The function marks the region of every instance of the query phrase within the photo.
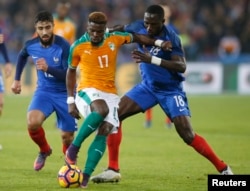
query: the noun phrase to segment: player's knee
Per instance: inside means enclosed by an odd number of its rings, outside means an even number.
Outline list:
[[[194,138],[194,133],[193,132],[189,132],[184,136],[182,137],[183,141],[187,144],[188,144],[188,145],[192,143]]]
[[[108,114],[109,112],[109,108],[107,104],[104,100],[97,100],[91,104],[91,111],[97,112],[98,113],[105,118]]]
[[[28,111],[27,117],[27,121],[28,129],[31,130],[36,130],[42,126],[43,122],[45,119],[45,117],[42,112],[38,111],[30,111],[29,113]]]
[[[177,131],[179,135],[183,140],[186,144],[190,144],[193,140],[195,135],[194,131],[193,131],[191,126],[190,123],[185,122],[185,120],[179,120],[174,119],[174,123]]]
[[[112,130],[113,128],[113,126],[111,125],[101,125],[103,126],[99,127],[97,135],[98,134],[99,135],[108,136]]]
[[[101,116],[106,117],[107,116],[109,112],[109,108],[107,107],[103,107],[97,110],[99,111],[97,111]]]
[[[28,118],[27,121],[28,129],[32,131],[36,130],[41,127],[42,123],[41,125],[41,122],[35,119],[32,119]]]
[[[69,145],[71,144],[74,138],[74,133],[72,132],[62,132],[61,136],[62,140],[62,142],[63,144],[68,146]]]

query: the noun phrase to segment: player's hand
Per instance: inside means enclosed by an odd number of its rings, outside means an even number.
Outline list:
[[[166,51],[172,51],[172,45],[171,41],[165,41],[161,44],[161,48]]]
[[[5,68],[5,77],[7,78],[11,75],[12,69],[12,64],[10,63],[6,63],[5,66],[4,70]]]
[[[36,65],[37,70],[41,70],[45,72],[47,72],[48,66],[48,64],[47,64],[45,59],[43,58],[39,58],[38,60],[37,58]]]
[[[79,120],[81,118],[78,110],[75,104],[76,103],[71,103],[73,104],[68,104],[68,111],[71,116]]]
[[[15,80],[12,85],[11,88],[12,92],[15,94],[20,94],[21,92],[21,85],[20,81],[17,81]]]
[[[137,50],[133,50],[135,51],[132,51],[132,57],[135,61],[137,63],[144,62],[151,63],[151,55],[147,52],[148,53],[143,53]]]

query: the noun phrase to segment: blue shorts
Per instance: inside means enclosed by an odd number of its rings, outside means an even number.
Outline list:
[[[37,90],[34,94],[34,95],[28,108],[28,111],[35,110],[40,110],[44,114],[46,118],[48,117],[54,112],[56,113],[57,123],[58,128],[62,130],[63,131],[69,132],[73,132],[77,130],[77,120],[71,116],[68,112],[68,106],[66,102],[67,96],[66,92],[64,93],[60,92],[58,93],[52,92],[54,93],[42,91]]]
[[[187,94],[183,91],[178,90],[174,91],[154,90],[150,89],[145,85],[141,83],[139,84],[138,84],[125,94],[128,97],[139,105],[142,109],[144,111],[158,104],[159,104],[165,113],[171,120],[175,117],[180,116],[190,116],[191,114],[189,109],[188,102],[186,95]]]

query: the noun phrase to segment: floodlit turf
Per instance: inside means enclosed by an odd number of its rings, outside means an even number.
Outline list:
[[[117,190],[122,191],[207,191],[207,175],[217,173],[214,167],[204,158],[199,155],[190,147],[185,145],[178,136],[174,128],[169,129],[164,126],[164,115],[158,106],[153,111],[153,126],[147,129],[143,127],[144,115],[140,114],[125,121],[123,131],[124,136],[121,148],[120,163],[122,177],[122,181],[117,184],[94,184],[90,182],[87,190],[94,191],[98,190],[105,191]],[[28,105],[30,97],[16,96],[5,96],[5,106],[3,114],[0,120],[0,143],[4,147],[0,152],[0,191],[55,191],[64,190],[57,184],[57,172],[64,163],[63,156],[61,150],[61,144],[59,131],[54,127],[55,119],[55,115],[47,120],[44,126],[48,140],[53,149],[53,154],[47,159],[46,164],[43,170],[39,172],[33,171],[33,162],[38,152],[38,148],[29,138],[26,128],[26,109]],[[230,164],[233,170],[237,174],[250,174],[250,154],[249,150],[250,144],[250,96],[225,95],[221,96],[189,96],[189,102],[192,113],[192,124],[196,132],[205,137],[210,144],[222,159]],[[79,156],[78,165],[83,168],[88,146],[93,137],[92,135],[84,144]],[[93,174],[97,174],[106,168],[107,156],[106,153]]]

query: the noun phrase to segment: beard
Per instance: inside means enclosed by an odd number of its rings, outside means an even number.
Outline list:
[[[91,43],[93,46],[97,46],[101,43],[99,42],[95,42],[91,41]]]
[[[42,38],[42,37],[39,36],[40,41],[42,45],[46,47],[47,46],[51,45],[53,40],[53,35],[51,35],[51,36],[48,40],[44,41]],[[48,35],[44,35],[43,37],[48,37]]]

